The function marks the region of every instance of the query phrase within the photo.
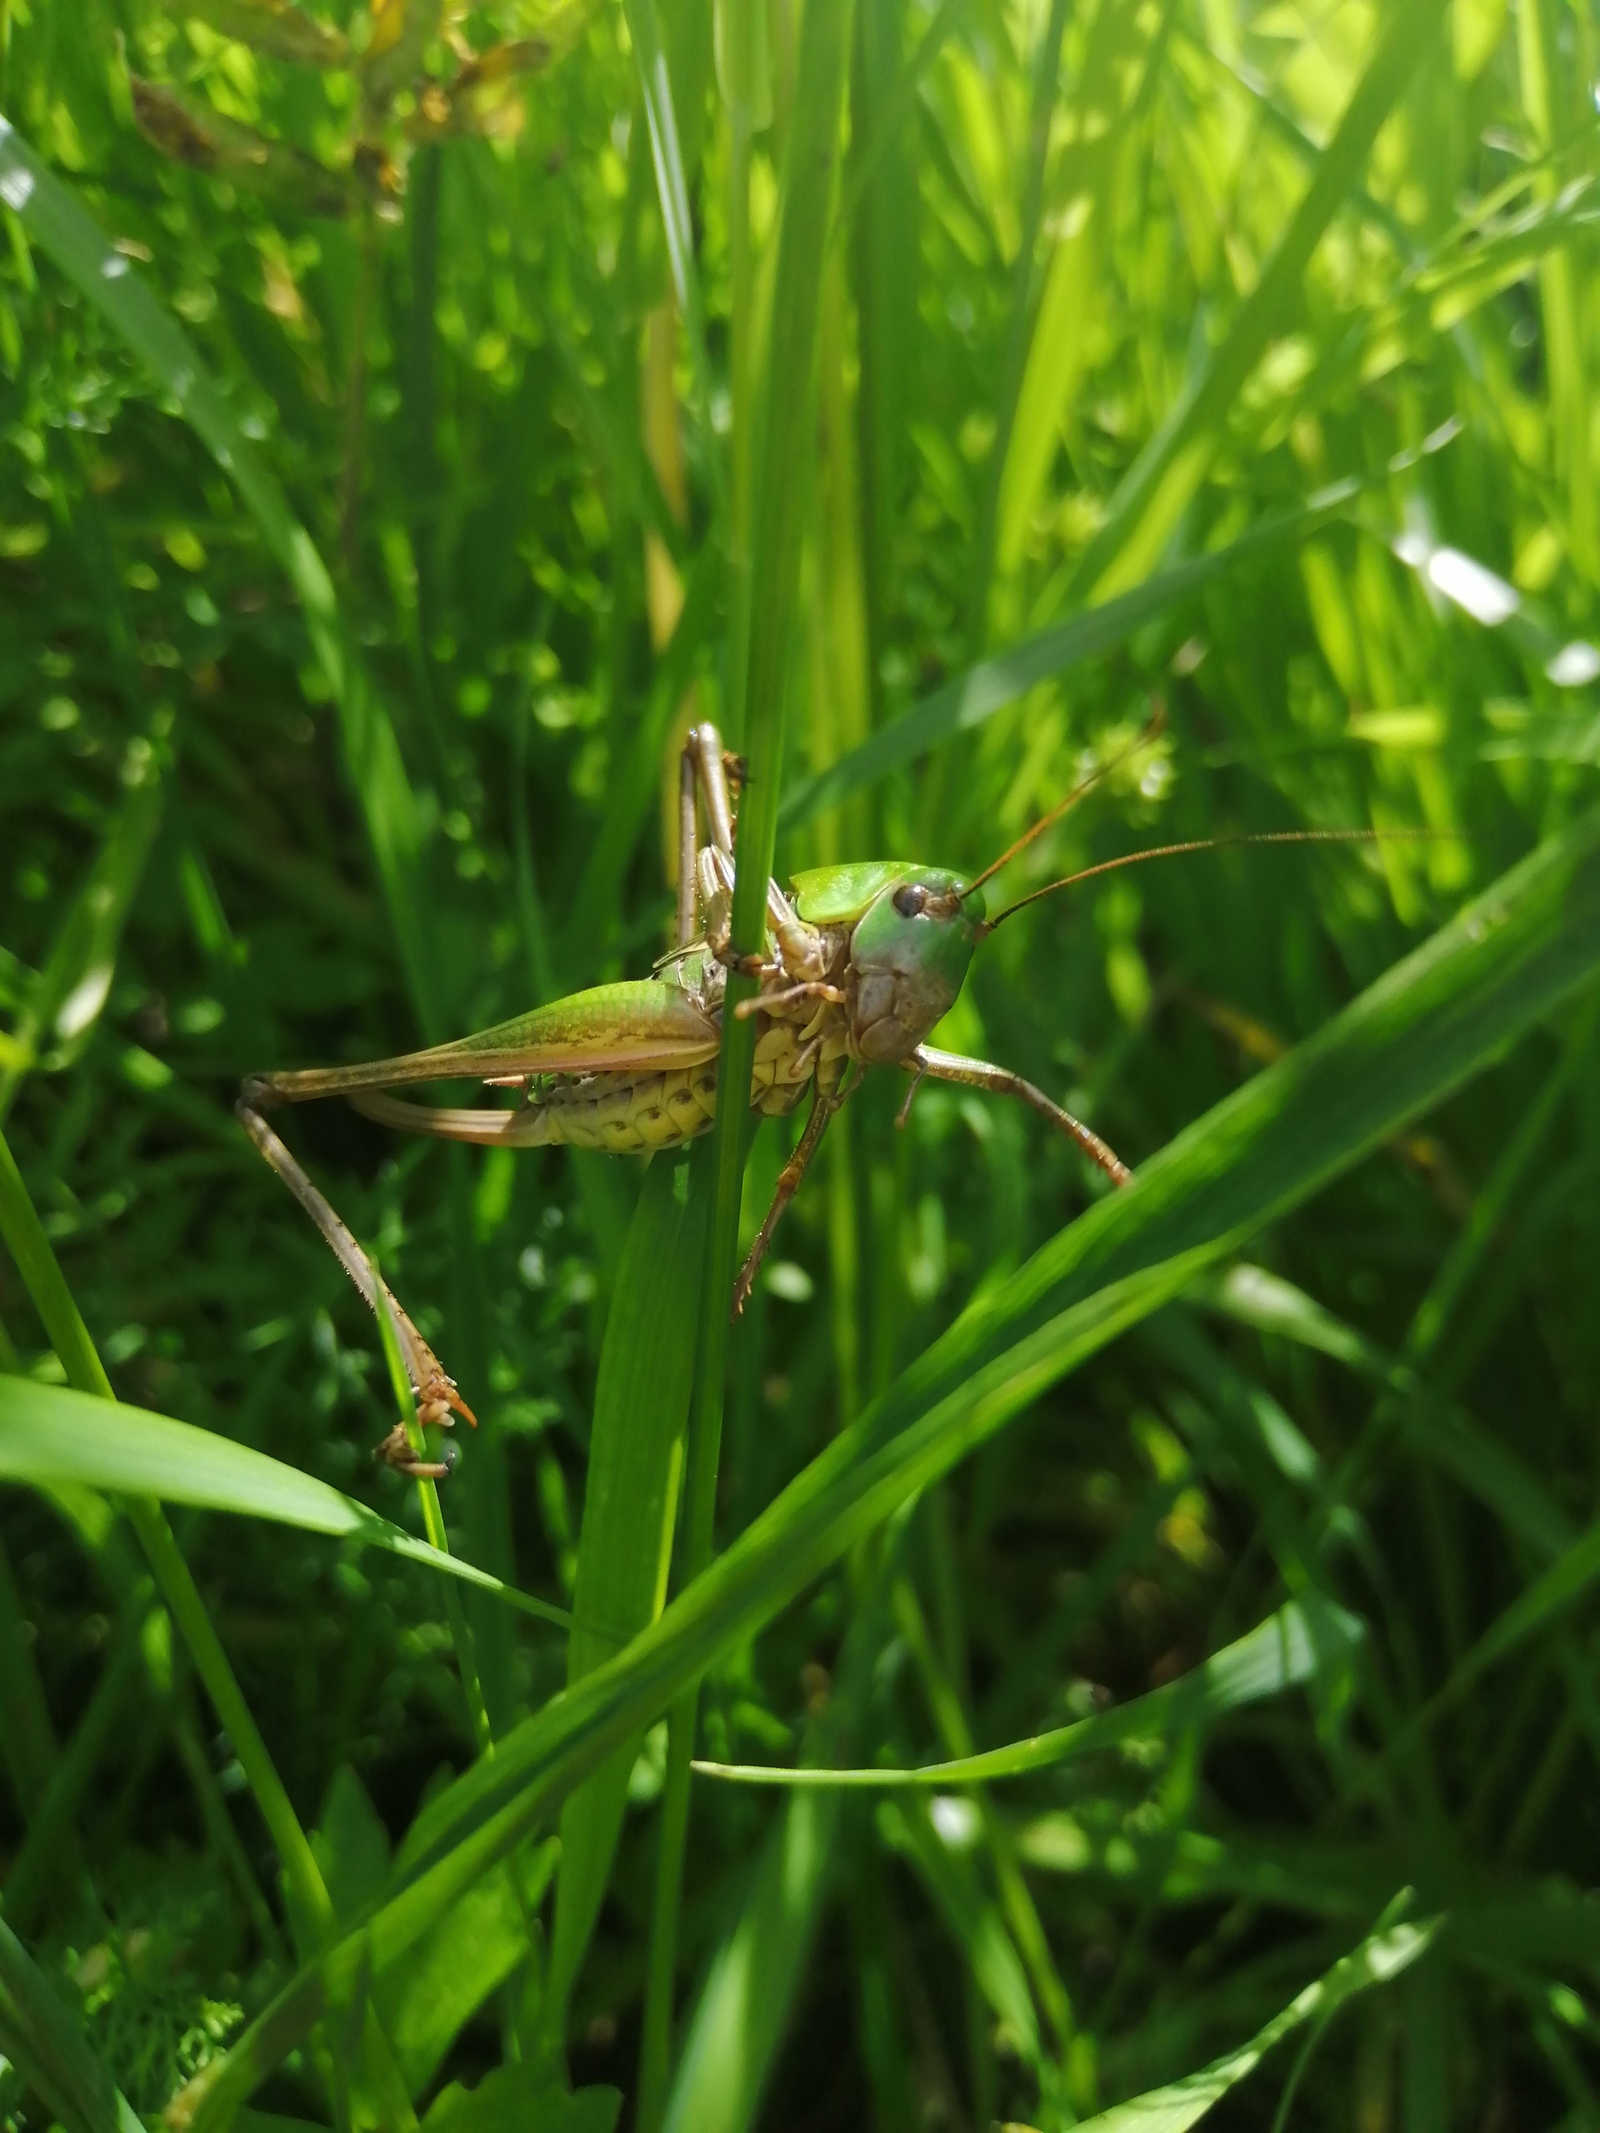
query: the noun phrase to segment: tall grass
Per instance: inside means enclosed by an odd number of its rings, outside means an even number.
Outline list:
[[[0,706],[0,1483],[0,2114],[16,2125],[661,2129],[1327,2125],[1416,2132],[1599,2122],[1594,1791],[1595,985],[1600,959],[1593,289],[1596,24],[1562,0],[1256,7],[1239,0],[555,7],[32,0],[0,10]],[[231,1092],[249,1069],[392,1053],[651,963],[670,925],[668,786],[685,725],[713,716],[745,759],[735,945],[755,946],[767,871],[894,851],[976,871],[1087,770],[1121,756],[1160,700],[1167,727],[1007,873],[1007,896],[1137,846],[1300,827],[1420,832],[1369,847],[1234,848],[1110,876],[1040,905],[987,943],[939,1042],[1017,1068],[1093,1122],[1137,1171],[1121,1194],[998,1102],[872,1077],[839,1120],[741,1322],[726,1300],[787,1148],[727,1102],[705,1149],[652,1164],[400,1145],[333,1109],[295,1114],[296,1141],[483,1418],[437,1500],[401,1488],[363,1452],[394,1423],[384,1340],[234,1127]],[[727,1018],[723,1086],[747,1079],[755,1024]]]

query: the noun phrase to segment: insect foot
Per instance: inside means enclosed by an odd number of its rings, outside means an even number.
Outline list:
[[[399,1423],[373,1451],[373,1457],[380,1460],[394,1471],[409,1478],[443,1481],[449,1479],[457,1460],[457,1448],[452,1444],[443,1448],[441,1458],[435,1462],[418,1458],[413,1450],[405,1424]]]
[[[477,1428],[477,1417],[461,1398],[453,1380],[438,1371],[425,1386],[417,1388],[418,1421],[424,1428],[435,1424],[453,1428],[452,1410],[466,1419],[472,1427]]]

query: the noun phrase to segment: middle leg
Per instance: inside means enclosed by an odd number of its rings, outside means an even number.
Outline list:
[[[814,1083],[813,1105],[799,1143],[779,1177],[773,1201],[736,1281],[732,1307],[734,1315],[740,1315],[753,1289],[754,1283],[782,1214],[797,1191],[822,1140],[829,1120],[844,1102],[854,1084],[845,1087],[825,1090],[820,1083]]]

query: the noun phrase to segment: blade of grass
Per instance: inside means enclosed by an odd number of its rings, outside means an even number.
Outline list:
[[[578,1680],[661,1614],[676,1522],[687,1416],[693,1380],[696,1320],[707,1198],[706,1166],[699,1150],[652,1159],[622,1256],[597,1378],[574,1597],[575,1629],[568,1642],[568,1681]],[[564,2043],[568,2002],[610,1878],[637,1744],[630,1741],[565,1802],[561,1820],[561,1860],[542,2022],[553,2046]]]
[[[1393,1391],[1406,1403],[1405,1427],[1409,1441],[1491,1509],[1513,1533],[1546,1559],[1559,1554],[1574,1538],[1573,1521],[1549,1495],[1534,1470],[1465,1411],[1440,1399],[1435,1388],[1408,1366],[1399,1363],[1292,1284],[1258,1266],[1242,1262],[1218,1280],[1207,1276],[1186,1299],[1233,1320],[1321,1352],[1343,1363],[1370,1382]],[[1330,1486],[1331,1501],[1341,1500],[1337,1484]]]
[[[1309,2021],[1322,2025],[1353,1995],[1372,1986],[1389,1983],[1425,1953],[1440,1928],[1438,1920],[1415,1925],[1401,1924],[1375,1933],[1301,1993],[1245,2045],[1219,2059],[1201,2071],[1102,2112],[1085,2122],[1081,2133],[1185,2133],[1262,2061],[1279,2041]]]
[[[1053,177],[1054,195],[1074,202],[1070,222],[1050,254],[1036,308],[1022,323],[1030,330],[1015,358],[1019,366],[1007,420],[997,434],[993,461],[989,569],[1004,582],[1018,569],[1029,527],[1060,446],[1062,426],[1092,356],[1095,303],[1109,248],[1118,160],[1124,151],[1126,128],[1153,87],[1175,10],[1169,5],[1159,17],[1127,4],[1097,12],[1083,66],[1072,92],[1079,132],[1066,168]],[[1142,77],[1126,110],[1119,107],[1128,63],[1143,45]]]
[[[767,886],[773,863],[783,762],[788,672],[806,508],[822,274],[837,162],[851,0],[812,0],[802,23],[795,104],[786,151],[766,372],[760,383],[753,469],[752,557],[747,628],[734,639],[735,683],[729,726],[747,761],[731,922],[732,951],[737,958],[765,951]],[[753,980],[730,973],[725,1003],[711,1159],[713,1182],[689,1439],[681,1583],[693,1583],[711,1559],[725,1385],[729,1308],[737,1265],[738,1227],[756,1023],[734,1011],[755,989]],[[695,1694],[688,1688],[671,1713],[642,2048],[638,2116],[641,2133],[656,2133],[665,2099],[670,2057],[670,2021],[695,1716]]]
[[[711,374],[706,345],[704,309],[694,245],[694,230],[671,81],[655,0],[624,0],[624,11],[640,75],[660,207],[673,283],[688,335],[694,408],[707,449],[706,456],[720,519],[724,489],[721,454],[715,447],[711,411]]]
[[[118,1623],[98,1682],[29,1824],[28,1834],[10,1862],[3,1886],[4,1914],[13,1928],[21,1932],[33,1932],[36,1908],[53,1881],[61,1882],[78,1863],[73,1830],[85,1793],[119,1725],[124,1721],[133,1685],[144,1669],[144,1638],[156,1626],[149,1608],[135,1604]],[[140,1598],[147,1602],[153,1590],[147,1578]]]
[[[1052,123],[1058,102],[1062,47],[1070,11],[1068,0],[1053,0],[1033,55],[1032,106],[1021,194],[1020,241],[1012,266],[1009,311],[995,411],[995,427],[984,478],[967,618],[967,638],[974,650],[985,642],[990,583],[993,576],[1001,476],[1009,454],[1034,315],[1034,284]]]
[[[280,1523],[362,1545],[376,1546],[483,1590],[530,1615],[570,1629],[571,1617],[561,1609],[510,1587],[431,1540],[420,1540],[327,1484],[267,1455],[201,1428],[111,1399],[24,1379],[0,1378],[0,1478],[43,1488],[85,1485],[133,1498],[157,1499]]]
[[[36,1064],[41,1049],[52,1040],[68,1044],[85,1037],[100,1014],[110,990],[120,938],[160,822],[163,797],[162,756],[142,737],[130,749],[124,777],[127,790],[97,858],[67,915],[15,1027],[0,1084],[0,1123],[4,1120],[24,1079]]]
[[[158,1501],[144,1491],[125,1498],[125,1510],[222,1723],[229,1732],[266,1825],[303,1906],[303,1914],[330,1929],[333,1915],[319,1870],[287,1794]],[[0,1230],[74,1392],[104,1403],[114,1437],[117,1406],[114,1391],[58,1264],[5,1139],[0,1134]],[[8,1412],[15,1414],[31,1394],[60,1391],[8,1377],[1,1388]]]
[[[799,1995],[826,1895],[837,1874],[840,1809],[837,1796],[804,1794],[788,1800],[767,1835],[738,1915],[710,1961],[702,1990],[689,2019],[666,2110],[665,2133],[743,2133],[754,2120]],[[885,1631],[881,1573],[870,1577],[833,1674],[827,1705],[807,1727],[801,1754],[821,1758],[847,1746],[866,1717]]]
[[[1046,1768],[1126,1741],[1170,1737],[1187,1728],[1207,1725],[1230,1710],[1305,1682],[1352,1654],[1363,1634],[1362,1624],[1341,1609],[1308,1601],[1285,1606],[1248,1634],[1175,1681],[1119,1707],[1008,1746],[912,1769],[863,1768],[848,1770],[694,1763],[700,1774],[747,1783],[810,1788],[844,1787],[877,1789],[975,1784]]]
[[[369,1253],[379,1305],[376,1315],[391,1389],[413,1459],[426,1460],[429,1450],[402,1355],[392,1298],[383,1285],[378,1260]],[[443,1591],[448,1624],[455,1653],[472,1736],[480,1754],[493,1753],[493,1729],[482,1687],[472,1633],[454,1584],[447,1578]],[[445,1562],[453,1562],[436,1482],[430,1475],[417,1474],[415,1483],[429,1547]]]

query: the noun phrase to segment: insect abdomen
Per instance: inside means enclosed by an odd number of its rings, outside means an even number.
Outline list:
[[[619,1154],[642,1153],[683,1144],[707,1130],[715,1117],[717,1082],[715,1061],[627,1077],[598,1076],[556,1085],[534,1101],[542,1131],[525,1135],[528,1142],[551,1142]],[[772,1025],[760,1038],[751,1083],[751,1106],[766,1115],[784,1115],[795,1107],[809,1081],[809,1066],[797,1076],[801,1050],[792,1026]]]

